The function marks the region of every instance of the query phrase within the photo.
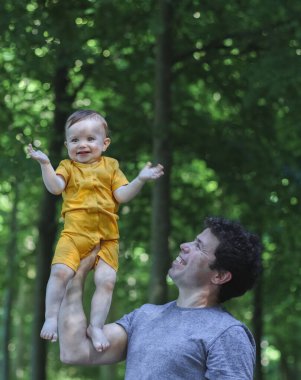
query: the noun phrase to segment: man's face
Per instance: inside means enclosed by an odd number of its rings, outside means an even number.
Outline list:
[[[178,286],[190,287],[191,289],[200,287],[211,283],[211,279],[214,274],[214,271],[210,269],[210,265],[215,261],[215,251],[219,244],[219,241],[213,233],[208,228],[198,235],[194,241],[180,244],[180,252],[177,258],[173,261],[172,266],[169,271],[169,275]]]

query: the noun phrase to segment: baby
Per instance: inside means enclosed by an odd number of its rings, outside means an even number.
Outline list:
[[[107,149],[111,141],[108,135],[108,127],[104,118],[97,112],[90,110],[80,110],[73,113],[67,120],[65,128],[66,138],[65,144],[68,151],[69,159],[61,161],[57,169],[53,168],[47,155],[29,145],[28,150],[29,156],[40,163],[44,183],[49,192],[58,195],[62,193],[63,199],[62,214],[64,218],[64,228],[57,244],[52,264],[50,277],[47,285],[45,321],[41,331],[41,337],[53,342],[57,340],[57,323],[59,309],[68,283],[77,270],[81,259],[87,256],[95,245],[100,247],[95,265],[95,291],[92,298],[90,320],[87,332],[91,339],[96,350],[100,352],[106,350],[109,346],[109,342],[103,332],[103,326],[109,311],[118,268],[119,238],[117,210],[120,203],[128,202],[137,195],[146,181],[159,179],[164,173],[163,168],[160,164],[153,166],[149,163],[143,168],[135,179],[129,183],[119,167],[117,160],[102,155]]]

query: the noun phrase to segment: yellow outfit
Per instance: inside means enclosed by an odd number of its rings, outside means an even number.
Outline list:
[[[81,259],[87,256],[94,246],[100,243],[100,249],[98,256],[117,271],[118,267],[118,259],[119,247],[118,242],[119,234],[117,220],[118,203],[114,198],[113,193],[118,187],[128,184],[126,177],[119,168],[118,161],[112,158],[106,157],[101,157],[98,161],[91,164],[85,164],[72,161],[68,159],[61,161],[56,171],[57,174],[62,176],[66,183],[66,187],[62,195],[63,197],[62,215],[65,221],[63,230],[59,239],[55,252],[52,264],[64,264],[76,271],[79,265]]]

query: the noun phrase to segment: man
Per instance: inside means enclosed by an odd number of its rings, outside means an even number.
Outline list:
[[[66,363],[75,364],[105,364],[114,363],[126,359],[126,380],[169,379],[252,380],[255,358],[255,346],[253,337],[247,328],[223,309],[220,305],[228,299],[242,295],[253,286],[261,270],[260,254],[262,249],[259,239],[254,235],[244,230],[240,224],[220,218],[207,218],[205,222],[206,229],[198,235],[194,241],[181,244],[179,255],[172,264],[169,274],[179,290],[178,300],[164,305],[144,305],[116,322],[105,326],[104,331],[110,343],[110,347],[102,353],[96,351],[86,334],[87,324],[82,305],[82,291],[85,278],[94,261],[93,255],[83,261],[79,270],[69,285],[61,307],[59,325],[61,360]]]

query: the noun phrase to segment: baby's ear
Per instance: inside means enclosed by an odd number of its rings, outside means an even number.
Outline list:
[[[67,149],[67,141],[65,141],[64,144]]]
[[[103,147],[103,151],[106,151],[109,146],[111,142],[111,139],[109,138],[105,138],[104,141]]]

